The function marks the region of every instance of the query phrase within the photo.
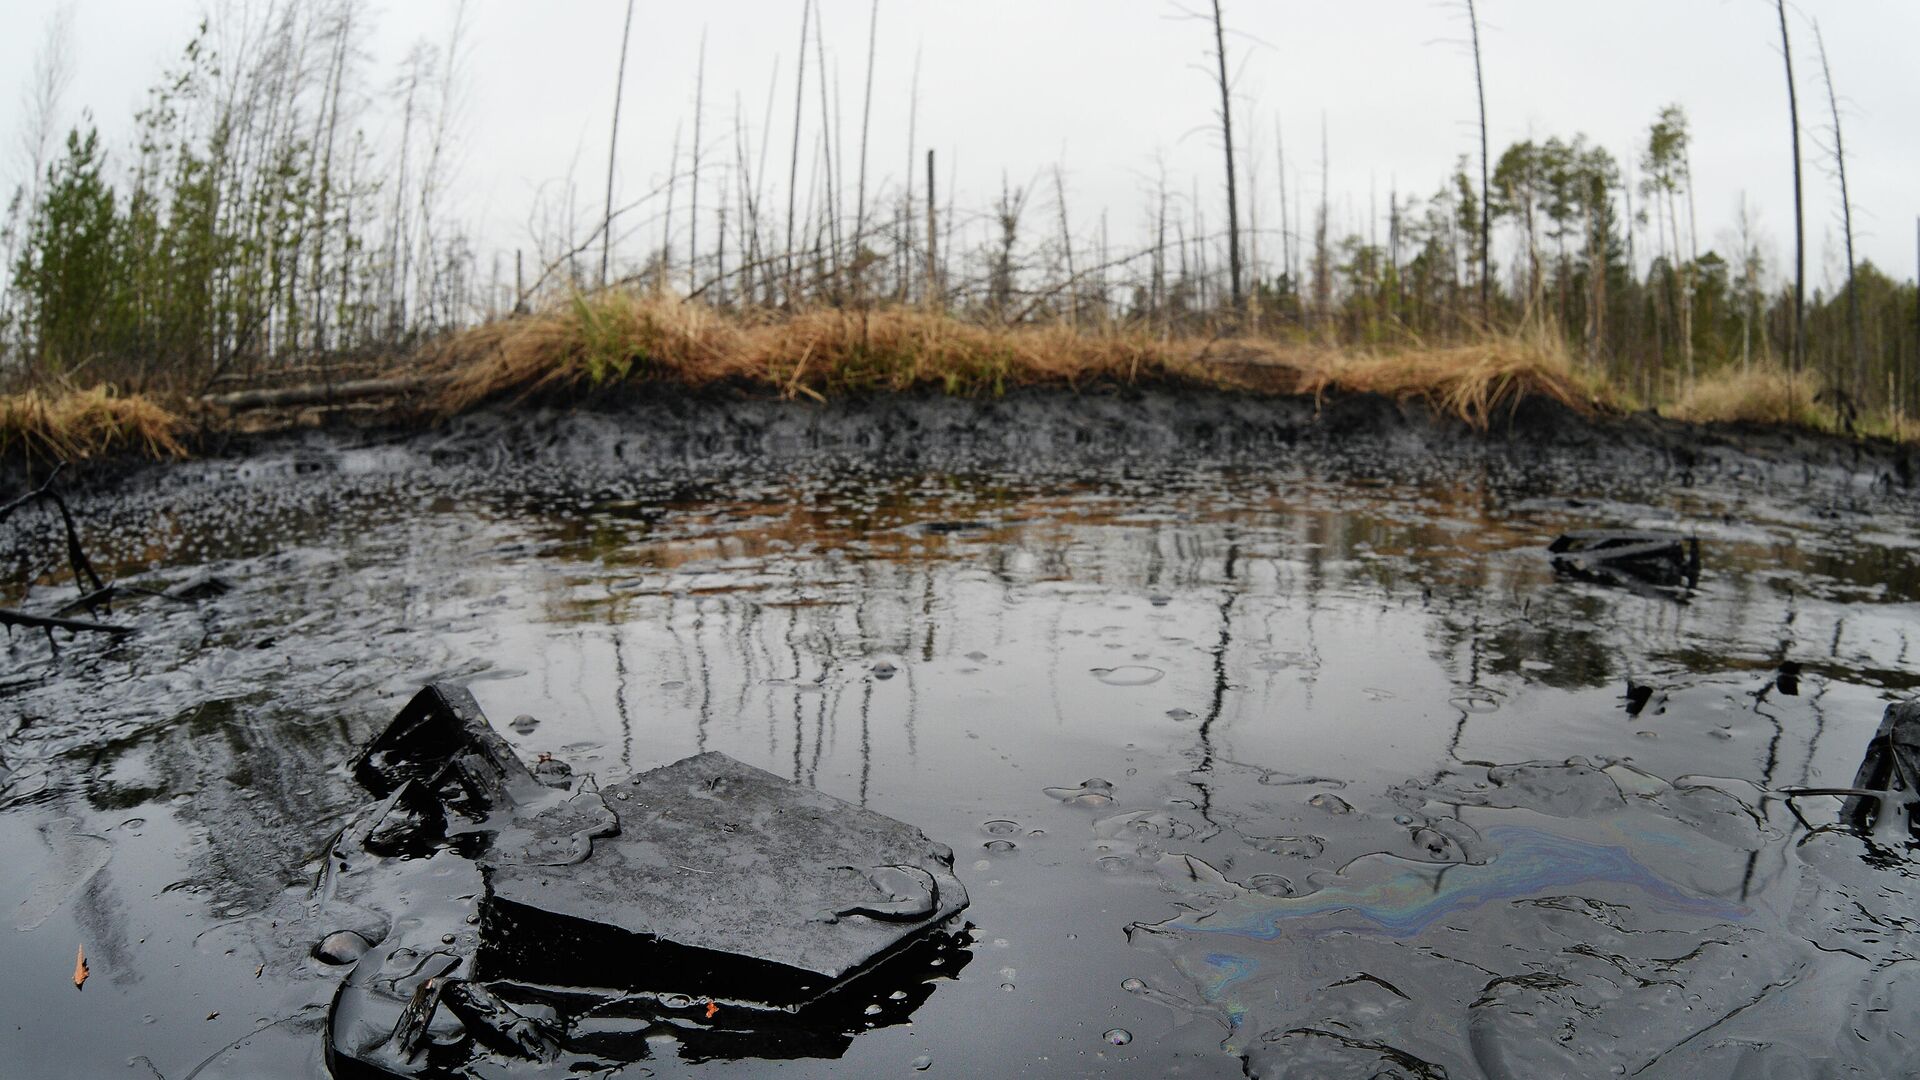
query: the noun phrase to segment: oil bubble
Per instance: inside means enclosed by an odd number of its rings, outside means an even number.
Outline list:
[[[1291,881],[1283,876],[1275,874],[1257,874],[1247,880],[1247,888],[1254,892],[1271,897],[1290,897],[1298,894]]]
[[[1311,797],[1308,801],[1309,805],[1332,814],[1341,815],[1352,813],[1354,808],[1347,801],[1336,795],[1329,793],[1322,792]]]
[[[314,958],[329,965],[340,966],[355,962],[371,947],[371,943],[361,934],[348,930],[341,930],[328,935],[315,945],[311,953]]]
[[[1158,668],[1144,665],[1127,665],[1113,668],[1095,668],[1090,670],[1101,682],[1115,686],[1134,686],[1149,685],[1158,681],[1165,677],[1166,672]]]

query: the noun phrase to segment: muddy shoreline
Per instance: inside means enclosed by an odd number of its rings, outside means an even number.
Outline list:
[[[973,904],[959,955],[906,977],[912,1025],[856,1015],[796,1059],[775,1045],[714,1052],[699,1029],[649,1028],[635,1076],[905,1075],[922,1067],[1047,1075],[1457,1075],[1751,1075],[1747,1049],[1892,1075],[1905,1048],[1880,1002],[1912,999],[1905,866],[1839,829],[1810,834],[1772,794],[1783,786],[1849,783],[1885,706],[1919,687],[1920,522],[1898,451],[1773,431],[1713,433],[1635,417],[1598,423],[1531,406],[1486,435],[1380,399],[1256,400],[1207,392],[1020,392],[990,402],[904,397],[819,405],[661,394],[593,409],[507,405],[435,427],[349,426],[239,438],[198,461],[94,466],[70,490],[84,543],[110,578],[162,591],[212,577],[230,585],[189,603],[131,594],[109,614],[134,634],[10,638],[0,696],[0,909],[12,913],[0,1056],[34,1075],[321,1078],[324,1020],[343,975],[313,951],[343,928],[379,938],[416,912],[404,880],[376,881],[362,912],[318,903],[324,852],[369,800],[347,764],[426,681],[465,686],[524,762],[550,758],[608,785],[710,750],[910,824],[950,847]],[[1570,528],[1668,528],[1699,536],[1706,572],[1686,593],[1634,591],[1556,574],[1544,546]],[[21,610],[50,611],[74,596],[55,515],[31,510],[10,520],[0,547]],[[68,985],[80,949],[92,972],[83,990]]]
[[[1651,414],[1586,416],[1547,399],[1527,399],[1481,432],[1418,401],[1398,401],[1372,394],[1277,398],[1187,387],[1031,388],[985,400],[925,392],[835,399],[822,403],[765,398],[729,391],[654,388],[587,403],[556,400],[501,403],[434,423],[396,410],[290,416],[265,431],[207,430],[192,442],[199,460],[226,463],[354,449],[405,448],[433,462],[498,467],[511,459],[610,473],[641,465],[702,470],[763,460],[794,464],[859,462],[911,468],[1012,468],[1022,471],[1105,462],[1201,461],[1229,465],[1269,465],[1299,454],[1419,463],[1434,456],[1523,472],[1545,466],[1604,484],[1607,475],[1670,478],[1687,485],[1723,478],[1806,485],[1819,473],[1870,485],[1882,493],[1912,493],[1920,475],[1914,447],[1884,439],[1854,438],[1773,425],[1687,423]],[[109,488],[138,473],[173,466],[126,455],[76,464],[66,481],[82,490]],[[8,462],[5,490],[21,489],[44,469]]]

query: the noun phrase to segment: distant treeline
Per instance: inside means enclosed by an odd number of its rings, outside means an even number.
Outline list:
[[[869,186],[867,120],[876,21],[868,21],[866,100],[841,109],[838,78],[823,79],[821,29],[803,0],[790,130],[777,131],[770,87],[765,121],[752,131],[735,110],[726,133],[706,113],[703,62],[687,149],[674,145],[665,182],[624,206],[570,181],[534,209],[529,250],[479,255],[470,231],[448,214],[467,19],[457,8],[444,41],[416,46],[384,77],[366,60],[373,19],[365,0],[278,1],[228,10],[230,25],[204,24],[139,112],[133,146],[108,152],[88,117],[58,142],[52,126],[66,66],[57,27],[29,86],[32,174],[13,196],[5,222],[5,291],[0,296],[0,370],[19,378],[190,387],[349,356],[399,353],[442,333],[606,286],[659,292],[734,311],[913,305],[996,324],[1063,322],[1092,334],[1120,326],[1176,334],[1235,332],[1353,346],[1457,343],[1523,327],[1559,336],[1583,365],[1645,404],[1672,400],[1695,380],[1733,370],[1807,367],[1821,377],[1835,410],[1904,414],[1920,404],[1920,292],[1864,261],[1838,290],[1807,295],[1797,328],[1794,283],[1765,259],[1745,204],[1735,209],[1731,251],[1698,244],[1688,117],[1678,105],[1661,111],[1625,161],[1580,135],[1523,141],[1488,156],[1484,181],[1471,154],[1425,199],[1392,192],[1363,232],[1334,225],[1325,177],[1310,204],[1290,176],[1277,125],[1274,140],[1280,222],[1260,221],[1244,144],[1236,156],[1228,92],[1212,103],[1226,149],[1226,227],[1213,200],[1158,185],[1122,244],[1072,214],[1062,169],[1002,186],[985,208],[955,207],[951,179],[909,131],[906,180]],[[1824,150],[1843,166],[1837,108]],[[1217,4],[1208,30],[1228,70]],[[619,157],[617,110],[609,157]]]
[[[31,152],[46,161],[11,199],[3,241],[11,274],[0,302],[0,338],[14,367],[39,375],[98,381],[197,383],[317,355],[396,349],[474,318],[473,258],[465,231],[446,219],[450,125],[458,91],[448,59],[457,55],[465,23],[456,20],[446,47],[417,46],[389,82],[376,83],[363,56],[371,18],[362,0],[304,2],[231,9],[234,25],[203,24],[138,112],[132,147],[109,154],[88,117],[53,148],[47,129],[68,61],[58,25],[34,74]],[[385,96],[400,113],[398,145],[375,147],[366,124],[375,95]]]

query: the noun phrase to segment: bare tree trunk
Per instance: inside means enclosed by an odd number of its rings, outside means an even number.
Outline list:
[[[1260,226],[1258,214],[1259,196],[1258,155],[1256,150],[1251,153],[1246,170],[1249,195],[1247,210],[1247,246],[1245,267],[1248,286],[1246,294],[1245,315],[1250,326],[1257,333],[1261,319],[1261,292],[1262,272],[1260,246]]]
[[[1589,250],[1590,296],[1586,323],[1587,361],[1590,370],[1598,370],[1602,353],[1606,299],[1606,242],[1600,235],[1591,193],[1585,205],[1585,220]]]
[[[1065,265],[1069,310],[1069,326],[1078,326],[1078,287],[1075,277],[1072,240],[1062,172],[1057,163],[1053,170],[1056,189],[1056,195]]]
[[[765,203],[766,160],[772,137],[771,123],[778,78],[778,58],[776,57],[769,78],[769,83],[764,110],[758,159],[751,185],[753,200],[752,238],[750,244],[755,256],[754,263],[761,268],[758,273],[763,285],[763,302],[770,308],[774,303],[776,276],[764,265],[772,263],[771,255],[761,250],[760,209]]]
[[[716,284],[716,304],[724,306],[728,300],[725,286],[726,272],[725,260],[726,250],[726,204],[723,200],[718,207],[718,231],[716,247],[717,269],[713,280]]]
[[[1804,361],[1805,347],[1803,322],[1805,282],[1803,188],[1796,85],[1794,79],[1789,35],[1784,0],[1776,0],[1789,98],[1794,183],[1795,225],[1795,283],[1789,351],[1791,371],[1798,374]]]
[[[1400,206],[1397,196],[1397,176],[1390,176],[1388,261],[1389,281],[1392,290],[1389,311],[1396,321],[1400,318],[1402,297],[1399,253],[1401,236]]]
[[[1681,162],[1682,174],[1687,187],[1689,260],[1684,276],[1682,320],[1683,350],[1688,381],[1692,382],[1695,378],[1694,312],[1695,304],[1695,276],[1698,270],[1699,258],[1697,239],[1695,193],[1691,172],[1691,138],[1683,149]]]
[[[1836,93],[1817,20],[1814,25],[1823,78],[1827,89],[1833,128],[1834,145],[1833,150],[1842,204],[1843,227],[1847,262],[1847,287],[1850,349],[1853,361],[1852,385],[1855,408],[1863,407],[1867,383],[1866,359],[1864,349],[1864,335],[1855,277],[1856,265],[1849,193],[1842,129]]]
[[[695,124],[691,154],[691,171],[689,259],[687,271],[690,293],[699,287],[697,280],[697,248],[699,215],[700,171],[703,150],[704,62],[707,33],[703,25],[697,65],[695,113]]]
[[[910,301],[911,283],[913,279],[913,257],[915,249],[915,216],[913,212],[913,179],[916,166],[918,91],[921,57],[921,50],[917,47],[910,96],[907,164],[903,202],[903,236],[901,242],[904,254],[898,301],[903,304]]]
[[[1154,314],[1161,322],[1164,333],[1167,327],[1165,315],[1167,304],[1166,273],[1166,215],[1168,199],[1165,174],[1163,165],[1159,178],[1158,201],[1156,216],[1155,251],[1152,263],[1150,296]]]
[[[1212,3],[1219,90],[1221,99],[1221,121],[1224,145],[1228,211],[1230,295],[1233,312],[1237,316],[1242,308],[1242,270],[1238,212],[1237,185],[1231,116],[1230,88],[1224,44],[1224,33],[1219,0]]]
[[[20,151],[28,173],[11,209],[8,227],[3,231],[6,238],[5,265],[0,267],[0,275],[10,275],[14,270],[21,213],[30,216],[40,200],[41,186],[45,179],[48,152],[59,120],[61,104],[73,78],[72,7],[64,5],[55,9],[36,57],[29,92],[24,96],[25,114],[21,128]]]
[[[1316,315],[1324,333],[1332,318],[1332,294],[1331,271],[1328,248],[1330,170],[1326,121],[1323,111],[1322,122],[1322,178],[1321,199],[1315,224],[1315,232],[1312,277]]]
[[[609,282],[610,251],[612,236],[612,208],[619,119],[634,2],[628,0],[617,79],[610,136],[605,205],[603,217],[602,254],[599,283],[604,289]]]
[[[681,141],[681,126],[677,121],[670,157],[667,196],[664,212],[660,251],[661,260],[660,275],[657,281],[659,288],[669,288],[671,283],[671,263],[673,251],[672,226],[674,204],[676,200],[679,171],[679,152]]]
[[[925,300],[929,306],[937,307],[943,304],[937,276],[939,236],[937,218],[935,150],[929,147],[926,157],[926,206],[927,228],[926,291]]]
[[[866,220],[867,158],[874,68],[876,49],[878,0],[872,0],[870,11],[869,44],[861,124],[856,205],[856,218],[851,255],[854,264],[856,300],[864,307],[864,274],[862,249]]]
[[[800,34],[799,59],[796,77],[795,105],[789,179],[785,253],[786,269],[786,305],[790,309],[795,306],[795,285],[794,270],[795,212],[797,193],[797,171],[801,132],[801,124],[804,95],[804,75],[806,63],[806,48],[811,8],[810,0],[803,0],[803,16]]]
[[[747,159],[747,151],[741,118],[741,101],[737,92],[735,98],[733,142],[735,153],[734,186],[740,209],[739,226],[736,230],[740,261],[740,281],[736,292],[751,302],[754,291],[754,268],[757,261],[753,240],[758,231],[756,198],[752,188],[753,178]],[[721,206],[723,227],[726,203],[723,198]],[[724,235],[722,235],[720,251],[724,259]]]
[[[939,280],[943,294],[940,302],[943,310],[946,304],[945,291],[949,288],[951,262],[955,248],[953,240],[956,226],[955,199],[957,188],[957,160],[951,160],[949,164],[948,191],[945,220],[945,240],[942,246],[943,255],[939,273]]]
[[[1276,171],[1278,178],[1280,205],[1281,269],[1286,276],[1288,292],[1296,292],[1299,284],[1295,278],[1293,266],[1294,261],[1289,212],[1283,136],[1280,117],[1275,115]]]
[[[824,59],[823,18],[817,11],[814,18],[814,41],[816,52],[817,82],[820,89],[821,119],[821,146],[825,184],[825,224],[829,241],[828,260],[829,294],[838,296],[841,250],[839,220],[839,204],[837,194],[835,149],[839,142],[839,133],[836,129],[835,110],[831,107],[828,72]]]
[[[1481,203],[1482,218],[1480,244],[1480,298],[1482,323],[1491,325],[1490,288],[1490,248],[1491,214],[1489,197],[1490,185],[1489,147],[1483,72],[1477,14],[1474,0],[1466,0],[1470,23],[1478,102],[1482,170]]]

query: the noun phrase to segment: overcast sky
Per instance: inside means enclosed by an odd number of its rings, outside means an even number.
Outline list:
[[[955,167],[960,207],[985,208],[1005,171],[1016,184],[1046,175],[1028,223],[1036,231],[1054,227],[1050,168],[1062,166],[1075,230],[1090,236],[1106,209],[1116,246],[1139,236],[1161,158],[1177,191],[1198,189],[1211,225],[1224,220],[1207,27],[1164,0],[880,0],[870,169],[873,187],[896,187],[905,172],[910,93],[916,54],[920,56],[918,144],[939,150],[941,184]],[[1649,123],[1664,104],[1680,102],[1692,118],[1701,248],[1726,246],[1742,192],[1760,218],[1776,270],[1791,259],[1792,178],[1778,25],[1769,0],[1480,0],[1493,154],[1517,138],[1584,133],[1623,159],[1637,158]],[[1289,168],[1306,200],[1317,199],[1320,124],[1326,118],[1336,231],[1366,231],[1370,204],[1384,217],[1389,190],[1431,195],[1461,154],[1476,153],[1473,71],[1458,4],[1424,0],[1223,0],[1237,76],[1236,128],[1250,157],[1263,230],[1276,225],[1275,119],[1285,126]],[[622,0],[472,0],[458,210],[494,246],[525,245],[528,210],[543,186],[575,170],[583,193],[600,189],[624,6]],[[1810,288],[1841,275],[1837,193],[1826,164],[1827,109],[1809,18],[1820,18],[1841,97],[1860,252],[1903,278],[1913,277],[1920,180],[1920,94],[1913,49],[1920,36],[1917,0],[1804,0],[1791,16],[1806,149]],[[690,144],[697,54],[707,32],[707,153],[730,162],[736,97],[750,131],[759,131],[776,62],[773,160],[782,162],[789,133],[801,0],[638,1],[618,154],[621,191],[634,196],[667,174],[677,121]],[[72,0],[76,70],[67,113],[90,110],[123,158],[132,116],[146,89],[177,55],[206,5],[192,0]],[[821,0],[829,72],[839,78],[849,180],[854,169],[870,0]],[[445,40],[451,0],[391,0],[379,6],[372,61],[380,84],[415,39]],[[9,33],[0,37],[0,75],[22,84],[56,0],[7,0]],[[19,130],[24,112],[8,90],[0,134]],[[8,188],[20,178],[16,154],[2,157]]]

